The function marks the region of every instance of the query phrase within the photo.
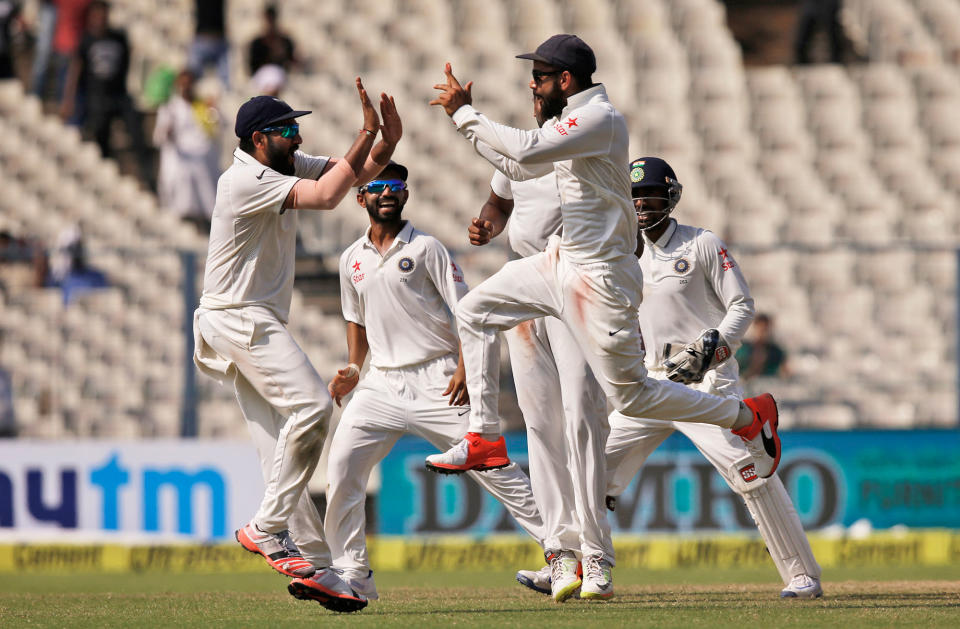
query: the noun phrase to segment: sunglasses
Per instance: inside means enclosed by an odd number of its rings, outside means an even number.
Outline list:
[[[260,132],[265,133],[279,131],[281,136],[282,137],[288,139],[295,137],[299,132],[300,126],[297,122],[287,125],[266,127],[260,130]]]
[[[386,180],[373,180],[361,187],[360,191],[363,193],[380,194],[388,187],[394,192],[402,191],[407,189],[407,184],[403,180],[395,179],[388,179]]]
[[[532,78],[536,85],[541,85],[544,78],[549,76],[553,76],[561,74],[563,70],[550,71],[546,71],[532,70]]]

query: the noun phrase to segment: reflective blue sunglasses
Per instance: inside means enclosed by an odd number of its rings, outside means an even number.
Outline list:
[[[263,133],[278,131],[280,132],[281,137],[288,139],[295,137],[299,133],[300,125],[297,123],[287,125],[266,127],[260,130]]]
[[[361,192],[376,194],[380,194],[388,187],[394,192],[402,191],[407,189],[407,184],[403,180],[395,179],[388,179],[384,180],[372,180],[361,188]]]

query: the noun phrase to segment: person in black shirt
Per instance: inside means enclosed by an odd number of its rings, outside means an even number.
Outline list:
[[[278,14],[275,6],[269,4],[264,11],[265,31],[251,42],[249,48],[249,71],[252,77],[262,66],[270,64],[278,65],[288,72],[297,62],[294,42],[289,36],[280,30],[277,22]]]

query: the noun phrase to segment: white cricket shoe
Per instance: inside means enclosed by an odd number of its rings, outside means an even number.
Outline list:
[[[551,565],[547,564],[538,571],[526,570],[519,570],[516,575],[516,580],[521,584],[535,591],[545,594],[552,594],[551,583]]]
[[[583,581],[580,594],[580,599],[593,599],[606,600],[612,598],[614,594],[612,579],[612,565],[601,554],[584,556],[583,561]]]
[[[552,558],[550,563],[551,575],[551,591],[554,601],[559,603],[571,598],[582,585],[582,581],[578,573],[579,562],[575,554],[571,551],[561,551]]]
[[[361,571],[336,569],[341,578],[356,594],[360,595],[369,600],[378,600],[378,595],[372,569],[368,570],[365,576]]]
[[[822,597],[823,593],[819,579],[804,574],[793,577],[789,584],[781,591],[780,598],[802,598],[809,599]]]
[[[337,571],[331,568],[323,568],[316,571],[310,578],[294,578],[288,586],[288,592],[294,597],[301,600],[312,600],[316,601],[329,610],[337,612],[356,612],[367,606],[368,602],[365,596],[358,594],[345,582],[341,578]]]

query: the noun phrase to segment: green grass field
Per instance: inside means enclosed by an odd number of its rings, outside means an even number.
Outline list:
[[[106,575],[100,574],[0,575],[0,627],[182,627],[205,626],[232,627],[273,627],[316,622],[328,626],[384,627],[465,626],[470,627],[593,626],[717,627],[889,627],[893,626],[960,627],[960,566],[932,568],[887,568],[831,569],[824,574],[825,598],[813,601],[779,600],[779,583],[773,570],[728,570],[614,571],[617,597],[604,603],[572,600],[560,605],[515,583],[512,572],[379,573],[377,578],[381,599],[358,614],[337,616],[315,603],[295,600],[286,593],[284,578],[270,573],[209,575],[185,574]]]

